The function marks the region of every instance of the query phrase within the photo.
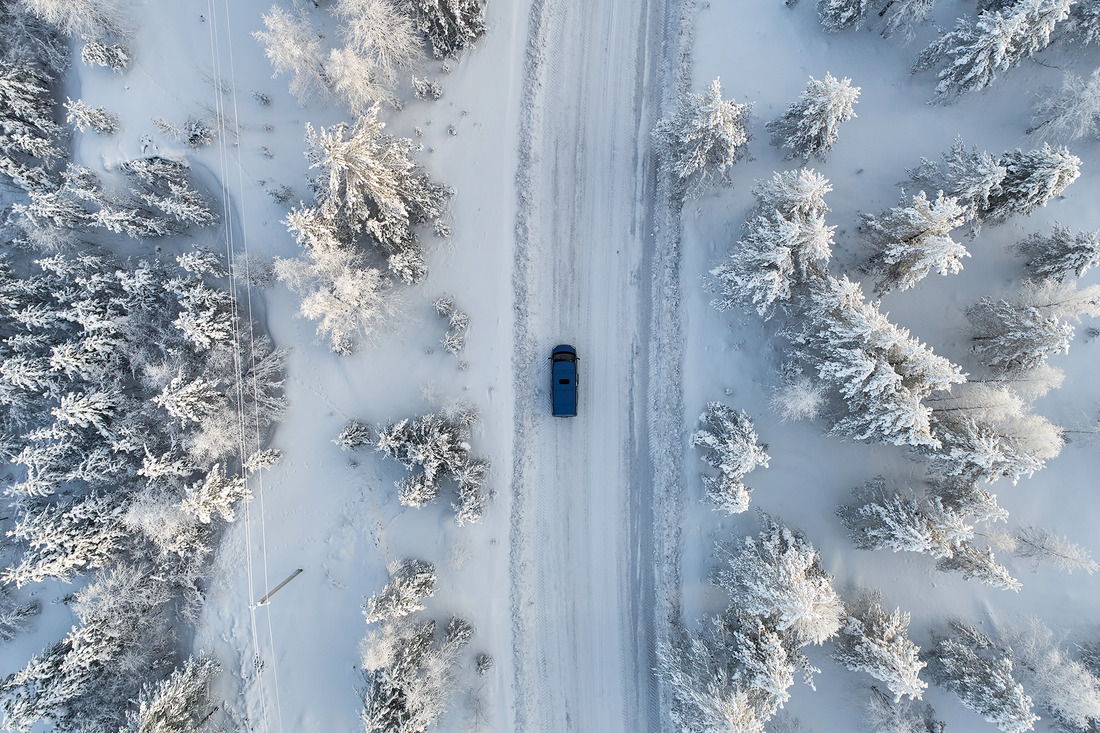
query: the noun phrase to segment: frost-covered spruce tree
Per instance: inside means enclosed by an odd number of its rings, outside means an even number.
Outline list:
[[[1036,117],[1042,120],[1025,132],[1029,133],[1038,132],[1046,139],[1074,140],[1084,137],[1096,137],[1100,132],[1100,69],[1096,69],[1087,80],[1071,72],[1065,73],[1060,89],[1041,98],[1036,105]]]
[[[720,546],[720,553],[724,562],[715,573],[715,582],[730,594],[731,608],[739,614],[757,616],[772,620],[777,631],[789,632],[799,644],[819,644],[836,634],[840,627],[843,605],[831,584],[831,576],[822,568],[819,553],[801,534],[788,528],[772,517],[761,512],[764,527],[758,537],[748,537],[743,542]]]
[[[1005,300],[996,300],[986,297],[966,311],[972,327],[974,344],[973,350],[991,370],[1001,373],[1030,370],[1043,364],[1049,355],[1068,352],[1074,333],[1073,327],[1057,316],[1049,315],[1037,308],[1012,304]]]
[[[911,699],[920,699],[927,684],[920,679],[920,672],[926,665],[919,657],[920,650],[907,636],[910,615],[897,609],[889,613],[882,607],[880,595],[866,591],[860,591],[855,600],[849,607],[834,648],[834,658],[851,670],[865,672],[884,683],[893,694],[895,703],[907,696]]]
[[[818,12],[821,23],[826,31],[833,32],[859,28],[863,23],[871,9],[872,0],[818,0]]]
[[[793,287],[804,280],[823,277],[832,248],[834,227],[826,224],[824,216],[828,209],[823,198],[831,189],[827,179],[809,168],[773,174],[772,179],[758,182],[754,192],[758,203],[744,226],[744,234],[725,262],[711,271],[714,285],[720,296],[711,303],[721,311],[751,304],[763,318],[770,318],[775,306],[791,299]]]
[[[954,550],[951,556],[940,559],[937,563],[937,569],[947,572],[958,572],[967,580],[976,579],[995,588],[1017,592],[1021,589],[1022,585],[1005,567],[997,563],[995,555],[990,548],[980,548],[972,544],[964,543]]]
[[[246,502],[251,498],[252,490],[243,474],[227,474],[222,464],[215,464],[206,474],[203,479],[190,485],[187,490],[187,494],[180,506],[204,524],[211,522],[215,514],[220,515],[227,523],[235,520],[235,504],[242,500]]]
[[[352,126],[342,123],[318,132],[307,124],[307,156],[317,173],[315,184],[321,217],[335,230],[347,229],[376,243],[387,256],[390,270],[401,279],[411,283],[420,282],[426,275],[426,266],[415,229],[419,224],[432,223],[437,234],[445,235],[448,229],[443,221],[452,192],[448,187],[431,181],[426,172],[411,162],[412,140],[395,138],[383,132],[385,124],[378,119],[379,108],[376,104]]]
[[[749,414],[713,401],[707,404],[706,410],[700,417],[703,428],[691,435],[691,444],[699,449],[703,461],[720,471],[717,477],[703,476],[706,495],[716,509],[730,515],[747,511],[751,491],[742,481],[744,476],[758,466],[767,467],[770,458],[759,442]]]
[[[484,0],[403,0],[404,7],[413,17],[418,29],[428,37],[436,58],[445,58],[455,56],[464,49],[472,45],[488,31],[484,15],[485,5]]]
[[[383,589],[369,598],[363,606],[363,612],[368,624],[381,621],[397,619],[423,609],[422,600],[435,594],[437,577],[434,566],[424,561],[410,559],[403,561],[395,561],[388,566],[389,579]]]
[[[850,78],[838,79],[826,72],[825,78],[820,81],[812,77],[797,102],[791,105],[783,115],[766,126],[772,137],[772,145],[788,150],[788,158],[799,158],[804,160],[814,157],[822,160],[838,139],[838,126],[856,116],[853,110],[861,89],[852,86]]]
[[[210,712],[211,698],[209,687],[211,681],[220,669],[217,661],[211,657],[191,657],[167,678],[154,685],[146,684],[138,702],[138,708],[130,713],[127,726],[121,733],[189,733],[195,730]]]
[[[688,92],[681,96],[676,109],[670,116],[659,121],[654,132],[663,166],[675,177],[686,197],[698,197],[713,183],[729,183],[728,169],[745,155],[748,138],[747,124],[752,104],[740,104],[722,98],[720,79],[716,78],[712,83],[708,92],[701,95]]]
[[[1072,230],[1068,227],[1056,222],[1049,234],[1034,233],[1016,245],[1015,249],[1026,258],[1025,266],[1036,281],[1051,278],[1061,281],[1071,277],[1078,278],[1100,263],[1100,231],[1089,232]]]
[[[999,651],[985,634],[958,621],[952,621],[950,634],[933,633],[933,646],[928,650],[929,674],[934,681],[955,693],[963,704],[1006,733],[1021,733],[1032,730],[1039,717],[1032,712],[1032,699],[1012,676],[1013,662]]]
[[[97,133],[101,135],[112,135],[118,130],[118,117],[106,111],[103,107],[93,108],[82,100],[73,100],[69,98],[64,106],[67,111],[66,121],[82,133],[90,126]]]
[[[27,602],[17,599],[8,588],[0,588],[0,643],[10,641],[29,624],[29,620],[40,612],[41,604],[38,600]]]
[[[53,187],[52,166],[66,154],[55,142],[61,135],[63,130],[54,122],[53,100],[48,88],[54,78],[39,66],[24,59],[0,59],[0,170],[23,190],[43,192]]]
[[[921,402],[934,392],[944,391],[966,380],[960,368],[943,358],[886,318],[875,303],[866,302],[859,284],[829,276],[810,283],[803,317],[784,332],[803,350],[804,358],[815,367],[820,378],[838,390],[847,407],[846,414],[834,423],[833,432],[858,440],[934,448],[939,445],[930,425],[931,409]]]
[[[916,26],[924,22],[927,18],[935,4],[935,0],[889,0],[877,15],[886,18],[881,35],[887,38],[898,36],[906,43],[912,41],[915,36]]]
[[[349,451],[371,443],[372,441],[372,435],[369,426],[357,419],[350,420],[341,432],[333,442],[344,450]]]
[[[910,491],[888,490],[883,477],[878,477],[852,492],[857,500],[852,504],[839,507],[837,513],[858,548],[868,550],[889,549],[895,552],[902,551],[926,553],[936,558],[949,557],[961,545],[971,540],[974,535],[974,526],[963,514],[946,505],[937,497],[917,497]]]
[[[330,85],[330,79],[324,67],[321,46],[321,36],[312,28],[305,14],[291,15],[278,6],[272,6],[271,11],[263,16],[266,31],[255,31],[253,35],[263,46],[267,57],[271,63],[276,76],[286,74],[291,76],[290,91],[303,105],[327,91]]]
[[[86,38],[81,51],[81,59],[86,65],[107,67],[120,75],[130,64],[131,56],[129,49],[121,44],[113,43],[106,43],[93,39]]]
[[[1018,149],[1004,153],[998,162],[1007,172],[998,187],[992,191],[987,205],[980,213],[982,218],[992,223],[1003,222],[1013,215],[1028,215],[1059,195],[1080,176],[1081,159],[1070,153],[1065,147],[1054,148],[1045,143],[1042,148],[1026,151]]]
[[[999,188],[1007,173],[1005,167],[991,154],[973,147],[969,151],[961,139],[956,139],[950,150],[943,154],[941,164],[924,158],[918,167],[909,171],[911,178],[918,184],[930,190],[942,190],[945,194],[955,199],[966,208],[966,219],[973,221],[978,220],[980,215],[990,209],[990,199]]]
[[[906,205],[904,197],[899,205],[878,215],[862,215],[861,231],[875,250],[870,265],[881,275],[875,289],[881,294],[893,289],[906,290],[934,271],[942,276],[962,271],[962,259],[970,256],[965,247],[952,239],[949,233],[963,223],[965,210],[954,197],[945,197],[941,190],[935,201],[930,201],[922,191],[913,197],[911,205]]]
[[[326,68],[333,91],[343,99],[354,114],[361,115],[375,103],[386,102],[397,105],[393,92],[402,73],[412,68],[420,53],[419,42],[411,19],[389,0],[336,0],[332,10],[340,22],[340,36],[344,46],[331,50]]]
[[[966,93],[983,89],[995,81],[998,71],[1006,71],[1046,47],[1056,24],[1068,17],[1073,0],[1020,0],[1003,10],[985,10],[974,20],[959,18],[953,30],[942,35],[919,54],[913,67],[914,71],[939,67],[936,102],[949,102]]]

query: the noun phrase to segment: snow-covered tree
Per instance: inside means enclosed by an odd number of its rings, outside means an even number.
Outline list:
[[[423,609],[422,600],[435,594],[437,578],[434,566],[429,563],[418,560],[409,559],[404,561],[391,563],[388,568],[389,579],[383,589],[369,598],[363,606],[363,612],[368,624],[381,621],[397,619]]]
[[[986,584],[996,588],[1018,592],[1022,586],[1020,582],[1012,576],[1006,568],[998,563],[993,552],[989,547],[983,549],[968,543],[963,543],[956,548],[950,557],[941,558],[937,563],[937,568],[946,572],[959,572],[966,580],[977,579]]]
[[[788,528],[767,514],[761,513],[764,528],[758,537],[747,537],[744,542],[720,547],[724,563],[715,573],[716,583],[730,594],[733,609],[741,614],[758,616],[773,620],[776,630],[790,632],[799,644],[819,644],[836,634],[842,623],[843,604],[831,585],[831,576],[822,569],[819,553],[801,534]]]
[[[912,41],[916,34],[914,29],[926,20],[935,4],[935,0],[888,0],[878,14],[880,18],[886,16],[881,36],[888,38],[898,36],[906,43]]]
[[[412,733],[428,729],[449,707],[459,654],[469,638],[468,624],[448,624],[448,630],[455,633],[437,634],[435,621],[416,623],[405,620],[383,622],[380,628],[368,635],[361,646],[364,687],[361,692],[364,708],[362,718],[366,733]]]
[[[759,442],[750,417],[746,412],[735,410],[721,403],[712,402],[707,404],[706,410],[700,417],[703,428],[691,435],[691,444],[700,450],[702,460],[719,471],[719,477],[703,477],[707,498],[714,504],[714,508],[727,514],[741,513],[748,509],[751,490],[742,483],[743,477],[758,466],[767,467],[770,458]]]
[[[935,201],[930,201],[922,191],[913,197],[911,205],[906,205],[904,197],[899,205],[878,215],[862,215],[861,231],[875,250],[870,265],[881,274],[875,290],[883,294],[893,289],[906,290],[933,271],[943,276],[962,271],[962,259],[970,256],[965,247],[952,239],[949,233],[963,223],[965,209],[953,197],[945,197],[941,190]]]
[[[409,157],[413,147],[412,140],[393,137],[383,132],[384,124],[378,119],[379,107],[375,105],[352,126],[342,123],[316,132],[308,123],[306,137],[311,168],[318,171],[315,183],[321,216],[336,229],[346,228],[358,235],[370,237],[387,256],[391,271],[406,282],[419,282],[426,276],[426,269],[415,229],[419,224],[432,223],[438,235],[448,231],[443,221],[452,192],[449,188],[431,181],[425,171],[414,164]]]
[[[1075,570],[1082,570],[1091,575],[1100,568],[1087,549],[1048,529],[1032,525],[1023,525],[1016,530],[1011,537],[1011,548],[1017,557],[1031,561],[1036,571],[1042,562],[1050,562],[1056,569],[1069,573]]]
[[[935,713],[930,705],[915,703],[909,700],[896,701],[872,685],[872,695],[864,709],[864,720],[867,727],[875,733],[944,733],[945,724],[934,717]]]
[[[913,67],[914,71],[939,67],[936,102],[950,102],[963,94],[985,88],[995,80],[998,71],[1006,71],[1046,47],[1056,24],[1068,17],[1073,0],[1021,0],[1002,10],[985,10],[974,20],[959,18],[954,29],[940,36],[919,54]]]
[[[124,498],[110,494],[98,495],[94,493],[71,503],[47,506],[36,513],[27,513],[10,532],[11,536],[26,543],[27,548],[20,563],[5,570],[2,577],[4,581],[20,586],[52,577],[67,580],[78,570],[100,568],[119,556],[126,545],[128,534],[120,520],[126,509]]]
[[[204,719],[211,702],[209,684],[219,670],[218,662],[210,657],[191,657],[167,678],[155,685],[145,684],[138,704],[138,708],[130,713],[124,733],[191,733]]]
[[[961,139],[956,139],[950,150],[943,154],[943,162],[939,164],[924,158],[918,167],[909,171],[911,177],[918,184],[930,190],[941,190],[948,196],[954,198],[966,208],[966,219],[973,221],[990,209],[990,199],[999,188],[1007,173],[1005,167],[991,154],[973,147],[969,151]]]
[[[1040,620],[1032,619],[1024,629],[1007,629],[1000,634],[1015,665],[1014,669],[1038,705],[1048,710],[1063,730],[1094,731],[1100,718],[1100,678],[1081,662],[1072,658],[1061,646],[1054,633]]]
[[[688,92],[680,97],[676,110],[669,116],[659,121],[653,133],[657,141],[662,163],[678,182],[683,193],[690,197],[698,197],[713,183],[729,183],[728,169],[744,156],[748,137],[747,124],[752,104],[740,104],[722,98],[720,79],[716,78],[707,93],[700,95]]]
[[[1042,148],[1026,151],[1018,149],[1005,152],[998,161],[1006,172],[998,187],[991,193],[987,207],[981,213],[982,218],[992,223],[1003,222],[1013,215],[1028,215],[1059,195],[1080,176],[1081,159],[1070,153],[1065,147],[1054,148],[1045,143]]]
[[[131,55],[129,49],[123,45],[115,43],[106,43],[90,38],[86,38],[81,51],[81,59],[86,65],[107,67],[120,75],[127,68],[131,60]]]
[[[872,0],[818,0],[818,7],[819,18],[826,31],[833,32],[859,28],[863,23],[873,4]]]
[[[1100,69],[1096,69],[1087,80],[1071,72],[1064,74],[1061,88],[1041,98],[1036,105],[1036,116],[1040,121],[1034,126],[1028,129],[1027,133],[1039,132],[1046,139],[1075,140],[1084,137],[1096,137],[1100,132]]]
[[[803,373],[801,368],[791,370],[784,370],[784,383],[773,391],[770,401],[770,405],[784,421],[806,419],[811,420],[817,418],[825,404],[825,397],[822,385]]]
[[[6,588],[0,588],[0,644],[14,639],[16,635],[28,625],[29,620],[40,612],[41,604],[37,601],[26,602],[18,599]]]
[[[20,0],[25,7],[44,21],[55,26],[64,34],[75,37],[87,37],[99,39],[111,36],[125,35],[128,29],[125,19],[125,12],[117,0]]]
[[[853,492],[856,497],[855,503],[838,508],[837,513],[858,548],[868,550],[882,549],[926,553],[936,558],[950,557],[958,547],[972,539],[974,535],[973,523],[961,513],[947,506],[937,497],[918,497],[908,491],[894,491],[887,489],[884,478],[878,477]]]
[[[1016,249],[1026,258],[1026,267],[1037,281],[1052,278],[1060,281],[1072,277],[1080,277],[1100,263],[1100,231],[1089,232],[1072,230],[1056,221],[1050,234],[1033,234],[1017,244]]]
[[[1100,4],[1095,0],[1079,0],[1072,8],[1068,24],[1068,32],[1071,37],[1085,45],[1095,42],[1100,41]]]
[[[952,634],[933,634],[933,645],[928,654],[929,672],[934,681],[955,693],[963,704],[1006,733],[1021,733],[1032,730],[1039,717],[1032,712],[1032,699],[1012,676],[1013,662],[996,649],[990,639],[979,631],[956,621],[951,623]]]
[[[343,99],[354,114],[363,114],[376,102],[394,102],[393,91],[402,72],[411,68],[416,60],[419,44],[410,18],[400,11],[391,0],[336,0],[332,10],[340,22],[340,35],[345,45],[331,51],[326,69],[333,89]]]
[[[1040,365],[1052,354],[1068,352],[1075,329],[1057,316],[1048,315],[1038,308],[1015,305],[1005,300],[996,300],[986,297],[966,311],[973,330],[974,350],[990,368],[997,372],[1027,371]]]
[[[69,98],[64,106],[67,111],[66,121],[82,133],[90,126],[97,133],[101,135],[112,135],[118,130],[118,116],[108,112],[102,107],[96,108],[89,105],[82,100],[73,100]]]
[[[473,44],[486,33],[487,29],[484,16],[485,4],[484,0],[403,0],[403,6],[413,17],[419,31],[427,35],[436,58],[452,57]]]
[[[834,658],[851,670],[865,672],[886,684],[897,703],[904,696],[919,700],[927,686],[918,675],[926,665],[919,658],[920,649],[908,639],[907,632],[910,616],[899,609],[889,613],[884,609],[877,594],[861,591],[850,606],[835,645]]]
[[[822,160],[838,139],[838,126],[856,116],[853,110],[861,89],[852,86],[849,77],[839,80],[827,72],[823,80],[811,79],[798,101],[792,104],[783,115],[766,126],[772,137],[772,143],[777,147],[787,149],[789,158],[807,159],[814,156]]]
[[[210,523],[215,513],[219,514],[227,523],[235,520],[234,506],[238,500],[248,501],[251,497],[252,490],[245,477],[239,474],[227,474],[221,464],[215,464],[201,481],[191,484],[188,488],[186,497],[180,505],[185,511],[195,516],[203,523]]]
[[[312,28],[305,14],[291,15],[278,6],[272,6],[270,12],[262,17],[267,31],[257,31],[253,35],[264,47],[266,55],[272,65],[276,76],[284,73],[291,75],[290,90],[303,105],[329,89],[330,80],[324,67],[321,46],[321,36]]]
[[[276,276],[304,296],[298,313],[307,319],[319,321],[316,332],[328,340],[333,351],[339,354],[355,354],[363,341],[372,338],[375,333],[392,319],[395,305],[392,287],[383,274],[367,264],[366,259],[352,249],[336,246],[307,246],[304,259],[282,259],[275,261]],[[287,221],[293,229],[293,213]],[[299,242],[305,237],[299,233]]]
[[[64,156],[64,152],[54,141],[62,135],[61,128],[54,122],[53,101],[49,89],[53,77],[36,65],[26,60],[7,60],[0,58],[0,170],[25,190],[43,193],[53,187],[51,170],[53,165]]]
[[[349,451],[368,444],[372,443],[372,435],[369,426],[357,419],[352,419],[344,428],[333,442],[344,450]]]

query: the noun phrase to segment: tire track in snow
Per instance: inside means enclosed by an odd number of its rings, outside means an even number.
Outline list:
[[[659,710],[654,650],[667,593],[657,590],[666,577],[657,560],[668,557],[667,515],[660,535],[655,533],[654,493],[671,471],[653,466],[680,448],[678,392],[651,384],[679,364],[678,331],[669,328],[668,307],[654,308],[652,298],[666,295],[668,250],[654,233],[657,185],[649,134],[669,95],[660,86],[670,84],[666,57],[677,59],[679,48],[671,49],[678,27],[668,21],[677,0],[626,0],[601,6],[579,0],[535,0],[531,10],[523,102],[514,275],[516,321],[513,366],[516,393],[510,559],[516,731],[655,731],[667,725]],[[549,417],[546,355],[558,341],[573,341],[581,353],[580,415],[571,421]],[[654,440],[672,444],[672,451],[651,449]],[[670,298],[672,312],[678,313],[678,296]],[[658,337],[653,327],[672,331]]]

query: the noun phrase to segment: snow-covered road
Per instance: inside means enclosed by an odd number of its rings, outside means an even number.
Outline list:
[[[670,343],[653,332],[657,239],[654,235],[657,181],[649,134],[660,114],[667,80],[664,61],[675,38],[668,0],[593,3],[582,0],[543,0],[532,7],[520,158],[516,264],[515,443],[511,551],[516,731],[648,731],[660,729],[654,651],[664,602],[657,559],[665,552],[663,534],[655,531],[655,478],[649,435],[660,414],[653,411],[653,364],[667,365],[679,358],[655,358],[654,347]],[[547,358],[553,345],[574,343],[580,355],[580,406],[576,419],[557,419],[549,415]]]

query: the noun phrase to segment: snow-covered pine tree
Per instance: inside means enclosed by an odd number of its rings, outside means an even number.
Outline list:
[[[972,521],[959,512],[948,507],[937,497],[917,497],[910,491],[888,490],[883,477],[878,477],[852,492],[857,500],[852,504],[839,507],[836,512],[858,548],[868,550],[886,549],[930,554],[934,558],[950,557],[959,546],[973,539],[974,533]]]
[[[825,30],[829,32],[837,32],[847,29],[857,29],[862,25],[871,9],[872,0],[818,0],[818,12],[820,20]]]
[[[185,511],[193,515],[205,524],[210,523],[215,513],[219,514],[227,523],[235,520],[234,505],[240,500],[247,501],[251,499],[252,490],[244,476],[239,474],[227,475],[221,464],[214,464],[201,481],[191,484],[188,488],[186,497],[180,505]]]
[[[93,39],[85,38],[85,42],[81,50],[81,59],[86,65],[107,67],[120,75],[127,68],[131,60],[130,50],[121,44],[113,43],[106,43]]]
[[[970,256],[965,247],[952,239],[949,233],[963,223],[965,210],[954,197],[945,197],[941,190],[935,201],[930,201],[922,190],[912,198],[912,204],[907,206],[904,197],[898,206],[877,215],[862,214],[861,231],[875,249],[870,265],[881,275],[875,290],[881,294],[893,289],[906,290],[934,271],[942,276],[962,271],[962,259]]]
[[[34,513],[26,513],[10,532],[11,536],[24,542],[27,548],[20,562],[4,571],[2,581],[19,586],[52,578],[68,580],[75,571],[102,567],[122,553],[128,540],[128,534],[121,520],[126,508],[125,498],[114,494],[92,494],[67,504],[50,505]]]
[[[213,657],[188,658],[183,667],[176,670],[169,677],[154,685],[145,684],[137,708],[129,714],[127,727],[120,733],[190,733],[195,730],[209,712],[211,700],[209,684],[219,670],[219,665]]]
[[[1092,268],[1100,264],[1100,230],[1091,232],[1074,231],[1056,221],[1049,234],[1035,233],[1018,243],[1015,249],[1026,258],[1026,266],[1030,274],[1038,281],[1050,278],[1063,281],[1071,277],[1079,278]]]
[[[927,18],[935,4],[935,0],[888,0],[879,12],[879,17],[887,16],[881,33],[883,37],[889,38],[897,35],[906,43],[911,42],[915,36],[916,26],[924,22]]]
[[[770,179],[758,180],[753,190],[757,203],[754,212],[766,215],[776,211],[786,216],[799,215],[807,218],[826,214],[829,210],[824,197],[833,190],[827,178],[810,168],[799,169],[773,173]]]
[[[424,609],[421,600],[435,595],[437,576],[434,566],[427,562],[412,559],[401,561],[393,561],[388,568],[389,579],[383,589],[371,596],[362,607],[367,624],[400,618]]]
[[[1100,2],[1096,0],[1078,0],[1071,9],[1070,18],[1067,24],[1069,35],[1084,45],[1100,41]]]
[[[447,230],[443,221],[452,192],[448,187],[431,181],[426,172],[411,161],[412,141],[404,138],[395,138],[383,132],[385,124],[378,119],[379,108],[376,104],[352,126],[342,123],[317,132],[307,123],[307,156],[318,175],[315,184],[321,215],[337,229],[345,227],[360,235],[369,236],[387,255],[391,271],[405,282],[420,282],[426,275],[426,268],[415,230],[419,224],[432,223],[437,234],[445,234]]]
[[[1028,151],[1018,149],[1004,153],[998,162],[1007,172],[998,187],[992,191],[986,207],[980,213],[983,220],[999,224],[1013,215],[1028,215],[1059,195],[1080,176],[1081,159],[1064,148],[1053,148],[1045,142],[1042,148]]]
[[[1021,733],[1032,730],[1039,717],[1032,712],[1032,699],[1012,676],[1013,666],[1012,661],[996,649],[990,639],[979,631],[958,621],[952,621],[950,634],[933,633],[933,646],[928,650],[929,672],[934,681],[955,693],[963,704],[1006,733]]]
[[[681,96],[675,110],[670,116],[659,121],[653,132],[663,165],[678,183],[682,193],[689,197],[698,197],[713,183],[729,184],[728,169],[745,156],[748,137],[747,125],[752,104],[740,104],[722,98],[720,79],[716,78],[712,83],[708,92],[701,95],[687,92]]]
[[[972,544],[964,543],[958,546],[950,557],[941,558],[937,563],[937,567],[940,571],[961,573],[966,580],[976,578],[986,584],[996,588],[1018,592],[1023,585],[1010,574],[1006,568],[998,563],[992,550],[988,548],[982,549]]]
[[[822,569],[819,553],[801,534],[788,528],[772,517],[760,512],[764,526],[759,536],[746,538],[743,543],[719,546],[724,563],[715,573],[715,582],[730,594],[732,608],[736,613],[772,619],[777,630],[789,632],[799,644],[819,644],[836,634],[840,627],[843,604],[831,585],[831,576]]]
[[[999,188],[1007,173],[1005,167],[991,154],[973,147],[968,151],[961,139],[956,139],[950,150],[943,154],[941,164],[923,158],[918,167],[909,171],[911,178],[919,185],[931,190],[942,190],[948,196],[954,198],[966,208],[966,218],[975,223],[975,230],[980,224],[980,215],[989,210],[991,198]]]
[[[471,523],[477,523],[483,515],[489,499],[489,495],[484,488],[484,484],[489,474],[490,464],[487,460],[483,459],[470,458],[455,470],[455,476],[458,487],[458,501],[452,504],[452,508],[455,512],[456,523],[460,526]]]
[[[1084,137],[1096,137],[1100,132],[1100,69],[1096,69],[1087,80],[1071,72],[1065,74],[1060,88],[1041,98],[1036,105],[1036,118],[1042,120],[1025,132],[1030,133],[1037,132],[1046,139],[1075,140]]]
[[[436,58],[454,57],[464,49],[472,45],[488,31],[484,16],[485,0],[404,0],[404,7],[413,17],[418,29],[428,37]]]
[[[854,671],[865,672],[884,683],[893,694],[895,703],[907,696],[911,699],[920,699],[928,684],[919,679],[920,672],[926,665],[919,657],[920,649],[907,637],[910,615],[897,609],[888,613],[882,606],[879,594],[861,590],[847,610],[847,614],[834,647],[834,659]]]
[[[707,496],[716,510],[729,514],[742,513],[748,509],[751,490],[742,483],[743,477],[758,466],[767,467],[770,458],[759,441],[751,419],[746,412],[736,410],[718,402],[707,403],[706,410],[700,417],[703,428],[691,435],[691,444],[700,450],[700,456],[705,463],[719,470],[719,477],[703,476]]]
[[[954,29],[940,36],[921,52],[913,66],[914,72],[940,66],[935,101],[942,103],[953,101],[963,94],[985,88],[995,80],[998,71],[1006,71],[1047,46],[1055,25],[1067,17],[1074,0],[1021,0],[1002,10],[985,10],[974,20],[959,18]]]
[[[331,81],[324,67],[321,46],[321,36],[312,27],[305,14],[291,15],[276,5],[263,18],[266,30],[253,32],[253,36],[260,42],[274,70],[274,76],[286,73],[291,76],[290,91],[303,106],[329,90]]]
[[[806,160],[814,156],[822,160],[838,139],[838,126],[856,116],[853,110],[861,89],[852,86],[850,78],[838,79],[827,72],[823,80],[811,79],[798,101],[792,104],[783,115],[766,126],[772,137],[772,145],[788,150],[788,158],[798,158]]]
[[[0,170],[24,190],[44,193],[54,186],[51,168],[66,154],[55,142],[63,133],[54,120],[53,102],[49,87],[53,77],[30,61],[19,59],[8,60],[0,58]]]
[[[393,93],[401,73],[412,68],[418,56],[419,43],[411,20],[391,0],[336,0],[332,11],[340,23],[340,34],[345,46],[331,50],[327,67],[332,89],[343,99],[354,114],[361,115],[375,103],[382,102],[396,103]]]
[[[0,588],[0,644],[11,640],[28,625],[30,619],[41,611],[41,604],[38,600],[27,602],[17,599],[8,588]]]
[[[101,135],[112,135],[118,130],[118,117],[106,111],[103,107],[95,108],[79,99],[74,101],[70,97],[64,105],[67,112],[66,121],[82,133],[90,126],[97,133]]]
[[[333,441],[337,445],[347,452],[368,444],[372,442],[372,435],[369,426],[357,419],[350,420],[342,431]]]
[[[974,350],[989,368],[999,373],[1030,370],[1043,364],[1049,355],[1067,352],[1074,333],[1073,326],[1064,322],[1057,316],[1046,314],[1038,308],[1015,305],[1005,300],[996,300],[986,297],[966,311],[973,330]]]

